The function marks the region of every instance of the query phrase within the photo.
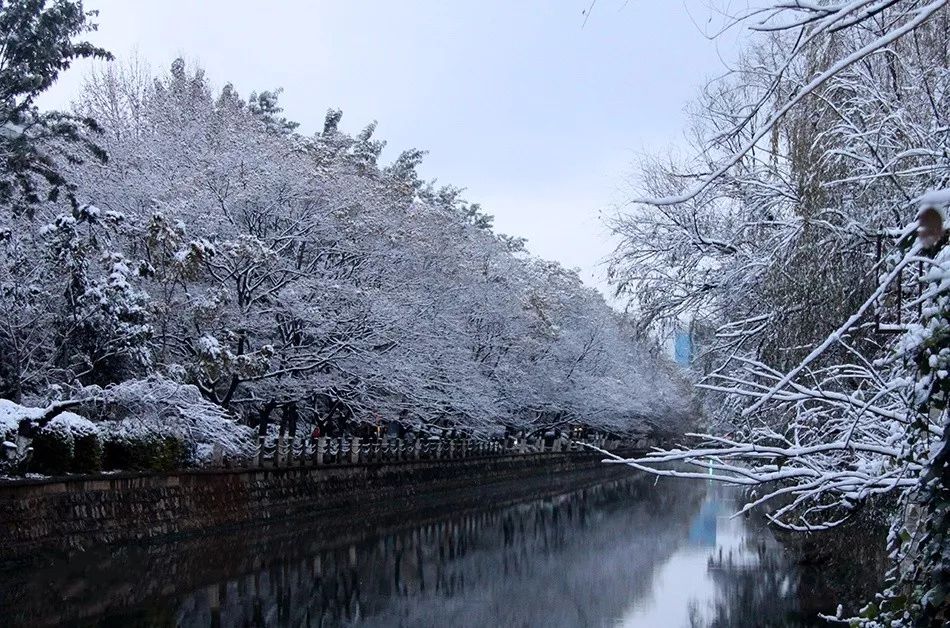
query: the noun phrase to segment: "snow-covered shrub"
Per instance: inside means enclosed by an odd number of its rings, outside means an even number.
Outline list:
[[[62,412],[39,429],[32,440],[33,455],[29,465],[31,470],[41,473],[54,474],[69,472],[86,472],[99,470],[101,466],[101,447],[97,428],[91,421],[71,412]]]
[[[106,433],[104,437],[103,456],[103,468],[110,470],[149,470],[168,471],[186,466],[193,461],[195,448],[179,438],[173,436],[135,435],[116,433]]]
[[[66,423],[73,440],[73,456],[69,471],[79,473],[91,473],[102,469],[102,440],[97,425],[82,417],[70,412],[66,412],[53,419],[46,427]]]
[[[21,472],[24,468],[32,454],[33,450],[26,440],[19,437],[19,427],[22,420],[38,420],[42,415],[42,409],[26,407],[6,399],[0,399],[0,430],[3,440],[0,461],[0,472],[5,474]]]
[[[73,455],[73,439],[68,430],[63,431],[57,430],[48,430],[44,428],[40,430],[32,440],[33,456],[29,463],[29,469],[34,472],[45,474],[61,474],[67,472],[72,461]]]
[[[11,441],[15,440],[20,420],[24,418],[28,418],[26,413],[30,409],[6,399],[0,399],[0,436],[5,441]]]
[[[39,473],[92,472],[103,468],[118,470],[167,470],[204,463],[212,459],[216,450],[226,458],[239,459],[252,457],[255,431],[234,421],[222,408],[205,400],[197,388],[160,377],[153,377],[142,380],[131,380],[105,388],[89,386],[69,391],[57,389],[59,399],[47,407],[28,407],[0,398],[0,431],[4,440],[3,472],[17,472],[26,468]],[[59,411],[64,406],[76,409],[93,420],[68,411]]]
[[[241,458],[250,456],[254,443],[252,429],[237,423],[221,408],[205,400],[195,386],[184,385],[162,377],[152,377],[144,380],[131,380],[105,388],[91,386],[78,390],[76,396],[88,400],[84,405],[100,420],[99,428],[103,441],[106,468],[168,468],[199,463],[210,457],[215,444],[226,457]]]

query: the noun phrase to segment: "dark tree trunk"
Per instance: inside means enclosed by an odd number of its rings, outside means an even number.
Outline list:
[[[297,426],[299,415],[297,410],[296,403],[292,402],[283,407],[282,418],[281,433],[288,433],[291,439],[292,439],[296,436]]]
[[[275,400],[270,400],[261,408],[258,427],[259,427],[259,433],[262,437],[266,435],[270,416],[277,405]]]

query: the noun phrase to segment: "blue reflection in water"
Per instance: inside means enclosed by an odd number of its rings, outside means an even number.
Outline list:
[[[750,525],[747,519],[733,516],[737,506],[734,492],[710,481],[701,504],[691,520],[687,537],[656,570],[653,585],[649,594],[633,600],[617,625],[627,628],[663,626],[774,625],[799,625],[794,617],[796,584],[794,570],[785,558],[782,549],[766,529]],[[735,590],[735,579],[750,575],[749,584],[762,589],[756,594]]]
[[[711,498],[707,495],[702,504],[699,511],[695,516],[690,526],[688,540],[691,545],[703,547],[716,547],[718,517],[723,510],[722,500]]]

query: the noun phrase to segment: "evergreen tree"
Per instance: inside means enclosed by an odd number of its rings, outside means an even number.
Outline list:
[[[27,211],[44,199],[55,200],[64,189],[74,207],[73,187],[62,175],[57,163],[60,157],[76,163],[84,153],[105,161],[105,153],[83,133],[84,128],[97,130],[94,120],[57,112],[40,112],[35,105],[36,98],[52,85],[60,73],[80,58],[110,58],[108,52],[85,41],[74,41],[79,36],[96,28],[89,20],[96,12],[85,12],[80,1],[10,0],[0,2],[0,36],[4,42],[0,50],[0,164],[0,204],[10,207],[14,212]]]

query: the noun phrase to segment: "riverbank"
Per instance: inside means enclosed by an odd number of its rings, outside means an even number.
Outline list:
[[[343,509],[367,512],[397,509],[403,505],[447,498],[457,491],[522,479],[547,478],[600,466],[601,455],[574,451],[426,461],[394,461],[371,463],[228,470],[195,470],[166,473],[130,473],[20,481],[0,484],[0,552],[6,561],[25,560],[39,552],[66,552],[91,548],[101,544],[117,544],[207,532],[252,524],[256,526]]]

